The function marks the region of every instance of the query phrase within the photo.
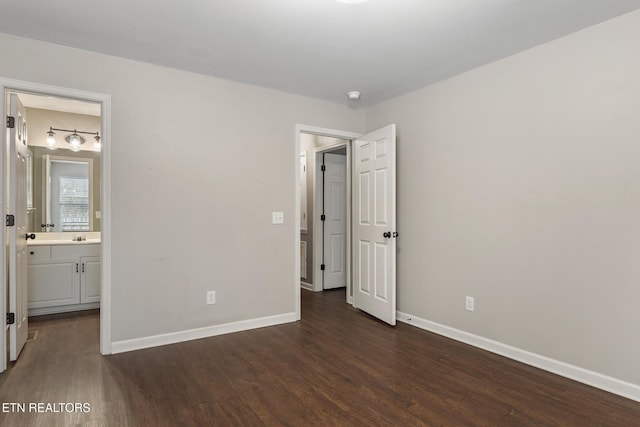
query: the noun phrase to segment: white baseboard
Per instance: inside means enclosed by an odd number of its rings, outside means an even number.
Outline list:
[[[311,291],[314,291],[313,285],[303,281],[301,281],[300,284],[301,288]]]
[[[627,382],[537,354],[489,339],[401,312],[397,312],[397,320],[417,327],[506,357],[544,370],[621,396],[636,401],[640,402],[640,385]]]
[[[57,306],[50,307],[36,308],[32,308],[28,310],[28,316],[36,316],[69,312],[80,311],[95,309],[100,308],[100,302],[91,303],[77,304]]]
[[[296,321],[295,313],[284,314],[217,325],[194,329],[127,340],[111,342],[111,353],[113,354],[137,350],[176,343],[220,335],[287,323]]]

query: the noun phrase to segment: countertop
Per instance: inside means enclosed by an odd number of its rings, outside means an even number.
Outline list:
[[[100,244],[100,239],[89,239],[81,241],[74,241],[70,239],[72,238],[66,239],[40,239],[40,240],[36,238],[35,240],[28,240],[27,243],[28,246],[58,245],[77,245],[96,244]]]

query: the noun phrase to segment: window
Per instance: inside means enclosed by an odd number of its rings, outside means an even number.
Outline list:
[[[60,190],[59,197],[60,215],[61,231],[90,231],[89,216],[89,180],[85,177],[74,177],[62,176],[59,178]]]

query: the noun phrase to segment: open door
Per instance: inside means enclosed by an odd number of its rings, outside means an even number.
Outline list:
[[[9,110],[14,126],[9,129],[7,166],[9,185],[9,195],[6,207],[8,215],[13,215],[14,226],[8,227],[9,240],[8,253],[9,262],[8,266],[9,280],[9,311],[12,315],[14,321],[10,326],[10,361],[16,361],[26,342],[28,331],[27,267],[27,137],[27,126],[25,110],[16,94],[10,94]]]
[[[396,325],[396,239],[398,235],[396,231],[396,132],[395,123],[357,138],[354,147],[353,225],[354,299],[354,306],[392,325]]]

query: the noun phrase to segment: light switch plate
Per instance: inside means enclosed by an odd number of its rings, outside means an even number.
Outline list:
[[[284,213],[282,212],[272,212],[272,223],[275,224],[283,224],[284,222]]]

